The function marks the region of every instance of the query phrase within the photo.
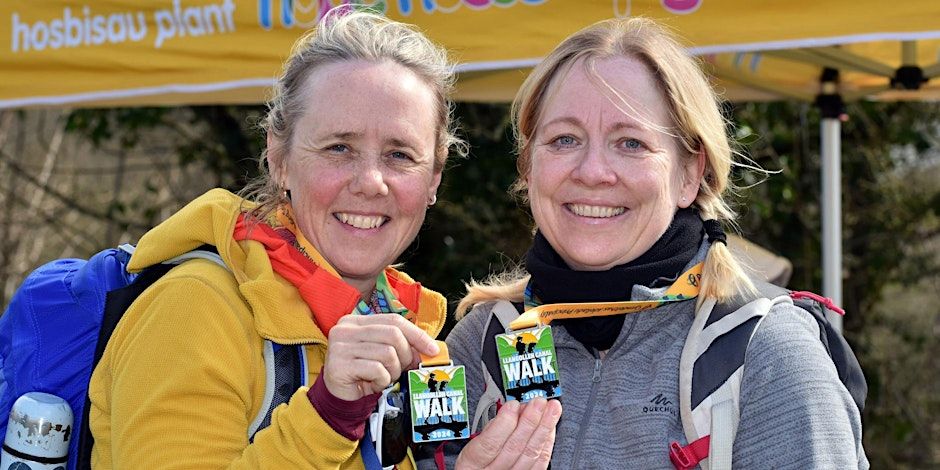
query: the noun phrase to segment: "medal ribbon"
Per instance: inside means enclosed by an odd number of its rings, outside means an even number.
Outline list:
[[[510,330],[518,330],[543,325],[548,325],[554,320],[617,315],[635,313],[655,308],[665,304],[693,299],[698,295],[700,288],[700,282],[703,263],[698,263],[683,273],[666,291],[660,299],[645,301],[632,301],[585,303],[560,303],[537,305],[526,305],[526,311],[510,323]]]
[[[434,356],[429,356],[419,352],[420,360],[420,367],[425,367],[445,365],[452,365],[452,361],[449,355],[449,351],[447,345],[444,341],[437,340],[435,341],[439,347],[439,353]]]

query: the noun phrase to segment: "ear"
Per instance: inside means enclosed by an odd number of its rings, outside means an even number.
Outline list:
[[[434,170],[428,196],[429,199],[437,193],[439,187],[442,180],[442,176],[443,168],[438,170]]]
[[[284,148],[274,136],[269,132],[266,139],[267,149],[266,156],[269,173],[272,179],[277,183],[279,187],[286,189],[287,180],[286,175],[286,164],[284,156]]]
[[[684,170],[682,186],[680,190],[680,197],[678,205],[681,208],[687,208],[693,204],[699,192],[703,179],[707,158],[706,151],[701,147],[692,159],[685,164]]]

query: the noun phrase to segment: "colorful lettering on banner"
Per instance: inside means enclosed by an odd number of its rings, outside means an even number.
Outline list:
[[[467,398],[464,366],[443,366],[424,367],[409,371],[409,388],[413,442],[433,442],[469,438],[470,431],[467,410]]]
[[[156,30],[153,48],[161,48],[170,38],[197,37],[235,32],[234,14],[236,6],[233,0],[225,0],[207,5],[191,6],[184,5],[180,0],[174,0],[169,8],[152,10],[152,19],[143,11],[117,12],[105,14],[97,13],[88,6],[72,9],[68,7],[63,8],[61,17],[33,22],[25,20],[17,12],[11,15],[12,36],[11,51],[15,53],[124,43],[141,41],[149,35],[149,25],[154,25]]]
[[[562,395],[551,327],[538,327],[531,329],[516,331],[496,336],[497,349],[506,399],[527,402],[537,397],[554,398]]]
[[[676,14],[687,14],[692,13],[699,8],[704,0],[660,0],[664,8],[669,11]]]
[[[265,29],[270,29],[278,25],[283,28],[311,28],[332,9],[341,7],[371,11],[385,15],[391,13],[407,17],[414,13],[417,3],[426,14],[439,13],[450,14],[464,6],[475,10],[483,10],[495,6],[506,8],[519,4],[530,5],[540,5],[548,0],[370,0],[258,0],[258,22]]]
[[[163,10],[157,10],[153,16],[157,27],[157,36],[154,46],[159,49],[166,40],[177,37],[198,36],[214,33],[214,25],[218,26],[219,32],[234,31],[235,27],[232,17],[235,7],[231,0],[225,0],[221,8],[217,5],[210,5],[203,7],[181,7],[180,0],[173,0],[172,14],[169,9]]]
[[[280,23],[281,27],[287,29],[295,27],[307,29],[313,26],[331,10],[338,7],[349,6],[362,9],[369,8],[384,14],[384,2],[374,2],[383,6],[362,3],[349,0],[341,0],[337,1],[327,0],[258,0],[258,17],[259,25],[266,29],[272,29],[276,24],[276,18]]]
[[[671,13],[683,15],[692,13],[700,8],[704,0],[661,0],[661,4],[663,8]],[[620,18],[627,18],[632,16],[632,6],[633,0],[613,0],[613,12],[615,17]]]

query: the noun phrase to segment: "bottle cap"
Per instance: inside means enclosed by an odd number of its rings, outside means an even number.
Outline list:
[[[24,460],[34,456],[37,461],[67,459],[70,441],[73,437],[73,413],[68,403],[58,396],[40,392],[28,392],[17,399],[10,412],[4,445],[5,455],[8,448],[13,453],[21,454],[20,459]],[[9,456],[4,455],[4,460]]]

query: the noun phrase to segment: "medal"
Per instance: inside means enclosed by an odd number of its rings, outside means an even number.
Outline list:
[[[441,352],[435,357],[422,356],[422,361],[417,369],[409,371],[408,375],[412,431],[412,439],[413,443],[434,442],[468,438],[470,433],[467,409],[467,399],[465,369],[463,365],[453,365],[445,342],[437,341]]]
[[[557,370],[557,364],[552,332],[550,326],[539,326],[537,327],[514,331],[496,336],[497,348],[505,395],[508,400],[517,400],[524,403],[538,397],[549,399],[561,396],[562,391]]]

